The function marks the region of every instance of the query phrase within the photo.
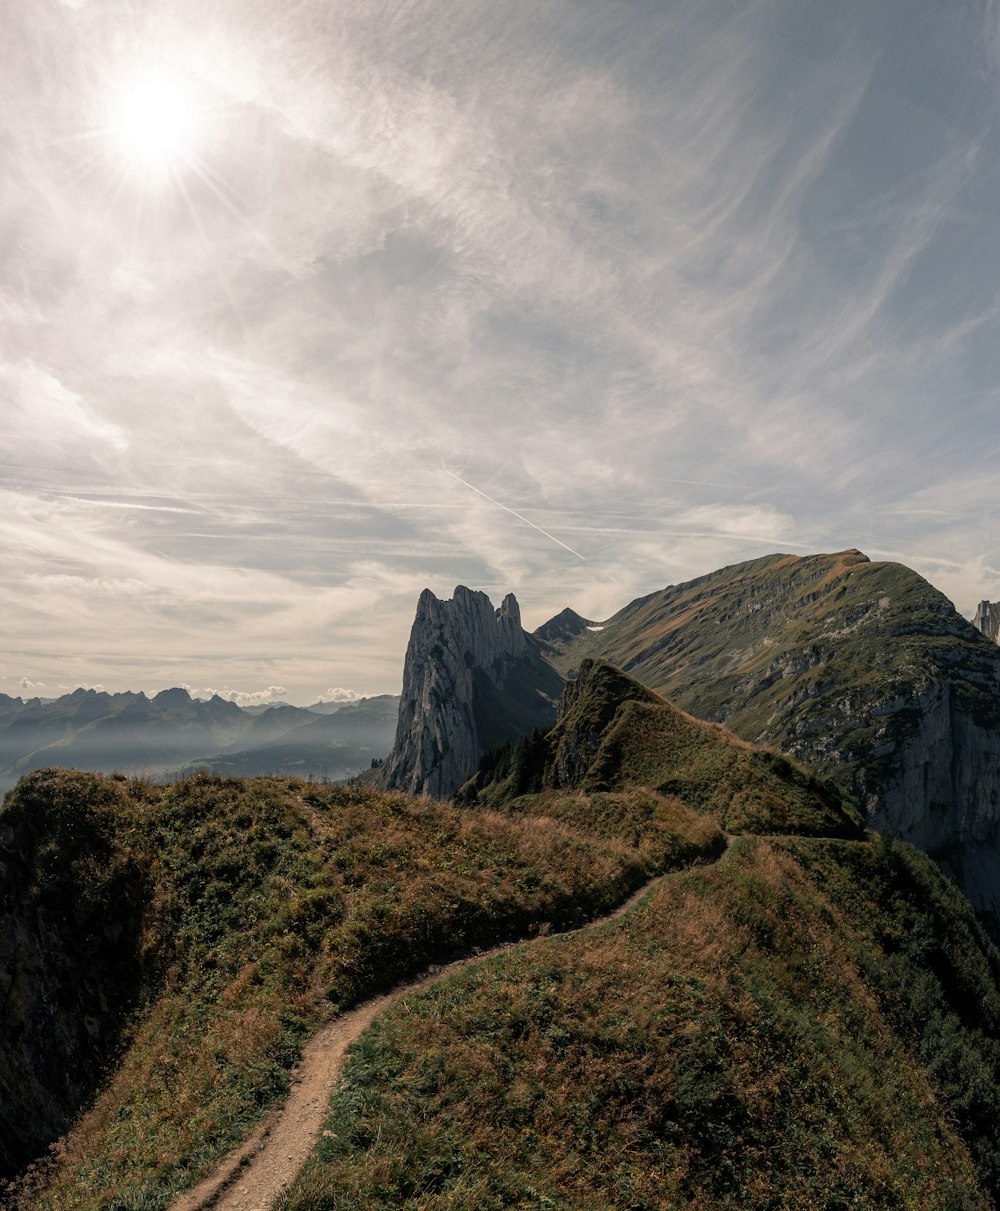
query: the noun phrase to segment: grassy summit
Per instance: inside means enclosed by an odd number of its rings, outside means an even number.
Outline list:
[[[1000,726],[1000,698],[997,694],[998,649],[956,612],[949,601],[915,572],[896,563],[874,562],[855,549],[827,555],[774,555],[736,565],[633,601],[597,631],[584,630],[556,641],[549,654],[565,672],[589,657],[604,658],[700,718],[721,721],[754,744],[773,745],[864,793],[875,793],[890,771],[904,741],[917,729],[921,695],[936,686],[948,686],[954,708],[989,730]]]
[[[765,833],[811,833],[827,836],[861,837],[860,821],[838,792],[779,755],[755,749],[724,727],[694,719],[606,662],[591,658],[582,662],[577,679],[566,684],[560,720],[546,736],[535,735],[490,756],[459,797],[467,803],[498,804],[515,797],[522,792],[574,788],[590,792],[642,787],[659,795],[675,795],[695,810],[710,815],[729,831]]]

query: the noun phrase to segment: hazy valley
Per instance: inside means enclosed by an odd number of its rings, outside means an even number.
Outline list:
[[[165,690],[150,698],[141,692],[113,694],[82,688],[55,700],[23,699],[0,695],[0,791],[8,790],[24,772],[51,766],[165,778],[198,768],[239,775],[269,773],[294,774],[307,779],[336,780],[355,775],[389,753],[395,733],[398,701],[387,695],[341,704],[320,703],[311,709],[282,704],[247,710],[216,695],[204,702],[180,688]]]

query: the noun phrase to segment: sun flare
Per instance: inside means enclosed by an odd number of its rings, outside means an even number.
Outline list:
[[[166,177],[192,160],[196,152],[200,134],[199,108],[192,88],[182,77],[162,72],[148,72],[131,78],[116,91],[109,127],[114,143],[131,168],[148,178]]]

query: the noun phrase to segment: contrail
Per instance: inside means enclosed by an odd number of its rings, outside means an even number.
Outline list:
[[[459,476],[445,468],[441,468],[447,474],[458,482],[484,498],[492,504],[502,510],[511,514],[526,525],[537,531],[579,559],[585,562],[585,557],[549,532],[534,523],[515,510],[501,503]]]

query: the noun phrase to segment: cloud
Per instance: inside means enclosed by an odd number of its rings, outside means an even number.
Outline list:
[[[288,692],[285,687],[274,685],[262,690],[254,691],[240,691],[227,688],[219,689],[207,688],[193,693],[200,697],[209,698],[216,696],[243,707],[263,705],[283,699]]]
[[[329,689],[321,696],[320,701],[327,702],[334,702],[343,703],[356,701],[362,696],[350,689],[335,687]]]
[[[44,682],[37,682],[29,680],[27,677],[22,677],[17,684],[23,689],[28,690],[38,688],[44,688],[45,684]]]
[[[570,605],[599,618],[641,593],[765,552],[862,546],[905,553],[962,603],[992,592],[995,543],[997,211],[1000,175],[983,151],[995,81],[996,13],[956,16],[919,0],[919,21],[901,0],[804,7],[782,0],[740,6],[487,3],[340,6],[336,22],[320,2],[204,5],[180,0],[129,15],[70,4],[56,17],[12,10],[1,142],[10,181],[0,205],[1,552],[0,610],[26,664],[53,683],[76,678],[114,684],[282,685],[303,701],[320,679],[395,691],[416,597],[425,585],[446,596],[461,581],[500,595],[513,588],[532,617]],[[180,64],[215,101],[198,171],[180,174],[181,189],[138,192],[104,143],[88,136],[128,55],[148,47],[162,65]]]
[[[69,389],[49,371],[29,360],[16,363],[0,362],[0,388],[6,400],[5,429],[8,438],[13,444],[9,452],[16,452],[21,445],[33,450],[64,447],[72,443],[78,451],[80,442],[91,443],[95,448],[110,447],[118,452],[128,446],[127,433],[122,427],[105,422],[85,401],[83,396]]]

